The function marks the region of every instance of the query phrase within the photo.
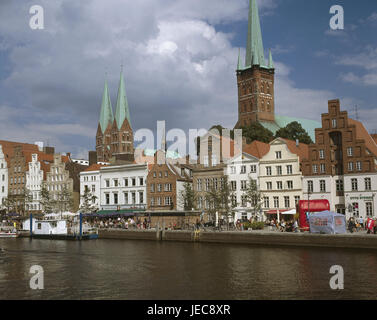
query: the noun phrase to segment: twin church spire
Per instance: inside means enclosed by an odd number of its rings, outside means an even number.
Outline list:
[[[264,49],[261,30],[258,8],[257,1],[255,0],[250,0],[248,20],[248,33],[246,51],[245,67],[243,68],[241,60],[240,53],[238,60],[237,70],[241,70],[250,68],[255,65],[268,69],[274,69],[274,64],[272,58],[271,49],[269,52],[269,56],[268,63],[266,63],[264,53]]]
[[[116,106],[115,117],[114,116],[110,97],[107,80],[106,79],[105,83],[102,100],[100,116],[99,123],[103,134],[108,126],[112,126],[115,119],[118,130],[120,130],[125,120],[127,119],[130,126],[131,126],[130,115],[127,97],[126,93],[125,84],[123,73],[123,69],[121,72],[118,90],[117,102]]]

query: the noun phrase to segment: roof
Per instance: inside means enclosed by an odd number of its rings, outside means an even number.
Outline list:
[[[2,145],[3,152],[6,160],[8,164],[9,167],[10,163],[10,159],[13,157],[14,153],[14,147],[19,146],[21,146],[23,151],[29,151],[38,152],[39,150],[37,145],[33,144],[23,143],[10,141],[0,140],[0,145]]]
[[[90,166],[85,170],[84,171],[84,172],[99,171],[101,167],[105,167],[105,165],[95,164],[93,164]]]
[[[352,124],[356,126],[356,137],[357,139],[364,140],[366,145],[367,149],[377,157],[377,147],[376,140],[370,135],[361,122],[348,118],[349,124]]]
[[[283,138],[279,138],[286,142],[289,150],[293,153],[299,156],[300,160],[300,161],[304,159],[308,159],[309,153],[309,147],[308,145],[303,143],[299,143],[297,147],[297,145],[295,141]]]
[[[114,119],[111,102],[108,87],[107,82],[106,80],[102,99],[100,118],[99,122],[102,132],[103,134],[104,132],[108,126],[108,125],[113,123]]]
[[[306,130],[313,141],[315,141],[315,129],[317,128],[321,128],[322,126],[320,122],[312,120],[307,119],[297,118],[285,116],[275,115],[275,122],[259,121],[259,123],[269,130],[274,134],[281,128],[285,127],[292,122],[296,121],[296,122],[300,123],[302,127]]]
[[[374,140],[377,144],[377,134],[371,134],[371,136]]]
[[[119,130],[121,128],[125,120],[126,118],[131,128],[130,116],[128,102],[126,94],[125,84],[123,75],[123,71],[121,71],[120,80],[119,84],[117,102],[116,108],[115,119]]]
[[[255,157],[259,159],[263,157],[264,155],[268,153],[270,149],[270,145],[269,144],[258,141],[253,141],[252,143],[243,145],[243,152],[244,152]]]

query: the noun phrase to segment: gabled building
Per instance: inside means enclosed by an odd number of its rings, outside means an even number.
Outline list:
[[[374,137],[369,134],[361,122],[349,118],[347,111],[340,111],[340,100],[330,100],[328,104],[328,113],[322,114],[322,126],[316,130],[315,144],[309,146],[309,152],[308,159],[302,162],[302,168],[304,176],[304,195],[306,199],[327,199],[330,203],[331,210],[351,216],[364,217],[375,215],[377,203],[377,145]]]
[[[162,150],[158,150],[155,155],[155,160],[153,164],[149,165],[150,167],[147,179],[147,194],[148,204],[147,209],[151,211],[184,211],[184,203],[181,195],[184,189],[184,184],[188,183],[192,184],[192,170],[190,164],[179,164],[178,162],[171,159],[165,158],[166,152]],[[157,161],[157,159],[162,159],[165,161]]]
[[[2,145],[0,145],[0,211],[4,209],[3,202],[8,196],[8,165],[6,160],[5,159],[5,155],[3,151]]]
[[[95,197],[91,204],[99,209],[100,205],[101,193],[101,179],[100,170],[103,165],[97,164],[93,164],[86,169],[80,173],[80,206],[83,205],[84,201],[83,197],[85,193],[85,189],[89,191],[91,195]]]
[[[320,127],[320,123],[316,121],[283,116],[276,114],[277,107],[275,103],[274,94],[274,83],[275,69],[271,52],[270,50],[268,59],[265,59],[263,41],[257,4],[257,0],[250,0],[249,19],[245,62],[243,66],[241,57],[239,54],[236,74],[237,72],[238,100],[238,121],[235,128],[240,128],[251,124],[257,122],[274,133],[275,135],[276,131],[294,121],[299,122],[306,130],[314,141],[314,129]]]
[[[129,108],[127,99],[124,79],[122,70],[118,90],[118,92],[115,116],[114,118],[107,82],[105,84],[102,100],[100,117],[96,137],[97,162],[109,162],[111,158],[115,157],[116,159],[123,160],[133,163],[134,159],[133,131],[131,124]]]
[[[308,145],[283,138],[277,138],[269,144],[269,150],[260,160],[260,173],[259,177],[260,189],[264,198],[263,211],[268,219],[272,214],[275,219],[277,215],[296,208],[298,201],[303,199],[302,182],[301,162],[308,157]]]

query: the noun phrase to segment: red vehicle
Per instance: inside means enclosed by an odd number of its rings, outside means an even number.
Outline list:
[[[300,200],[297,206],[297,212],[299,215],[299,226],[302,232],[303,231],[309,231],[309,224],[308,217],[307,215],[311,213],[325,211],[329,211],[330,209],[330,205],[328,200]]]

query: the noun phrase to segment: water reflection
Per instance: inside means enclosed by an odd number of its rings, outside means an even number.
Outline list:
[[[377,257],[375,251],[301,248],[283,248],[214,244],[180,243],[137,241],[96,240],[84,242],[17,239],[0,239],[0,247],[6,250],[0,254],[0,299],[249,299],[376,299],[377,281],[376,277]],[[330,267],[335,264],[343,266],[345,273],[345,291],[332,291],[329,286],[330,274]],[[36,264],[41,265],[45,272],[45,290],[33,290],[29,289],[30,267]]]

